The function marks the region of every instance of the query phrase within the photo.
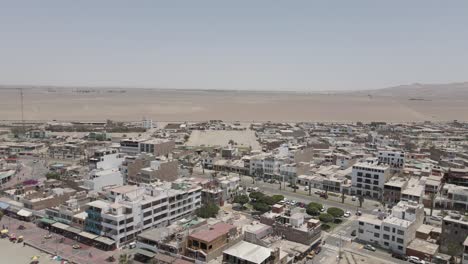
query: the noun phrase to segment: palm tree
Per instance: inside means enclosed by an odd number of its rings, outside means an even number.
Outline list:
[[[341,198],[341,202],[344,203],[346,196],[345,195],[344,188],[342,191]]]

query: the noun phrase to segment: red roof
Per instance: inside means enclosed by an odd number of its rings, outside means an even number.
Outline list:
[[[207,242],[210,242],[223,235],[227,234],[232,229],[236,227],[234,226],[229,224],[223,223],[219,223],[212,226],[207,230],[200,231],[192,234],[189,236],[195,239]]]

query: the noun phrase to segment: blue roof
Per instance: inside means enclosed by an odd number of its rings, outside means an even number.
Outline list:
[[[4,202],[0,202],[0,209],[4,209],[3,210],[8,208],[10,205]]]

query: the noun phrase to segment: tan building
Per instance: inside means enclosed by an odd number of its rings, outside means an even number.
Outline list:
[[[208,228],[210,229],[195,232],[188,236],[187,243],[187,250],[186,255],[192,258],[204,261],[208,261],[217,257],[221,255],[223,250],[226,249],[230,242],[240,238],[238,231],[236,227],[232,225],[224,223],[218,223]]]
[[[150,183],[155,182],[159,180],[172,182],[178,178],[178,160],[171,160],[164,157],[156,157],[151,154],[143,153],[137,156],[126,157],[122,165],[121,170],[124,176],[124,182],[129,184],[146,183]]]

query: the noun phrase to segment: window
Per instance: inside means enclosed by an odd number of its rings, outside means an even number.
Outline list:
[[[384,234],[383,237],[385,240],[389,240],[390,238],[390,236],[386,234]]]
[[[358,231],[359,233],[363,233],[364,232],[363,229],[359,229]]]
[[[402,230],[397,230],[397,234],[400,235],[404,235],[404,231]]]
[[[386,246],[389,246],[389,243],[388,242],[384,242],[385,247]]]
[[[390,232],[390,228],[388,226],[384,226],[383,229],[385,231]]]
[[[364,222],[359,222],[359,225],[363,226],[364,224]]]
[[[403,250],[403,246],[398,246],[398,249],[402,251]]]
[[[392,229],[392,233],[395,233],[395,230],[397,229],[393,228]]]
[[[379,238],[380,236],[380,234],[378,233],[374,233],[374,237]]]
[[[376,225],[373,227],[378,230],[380,230],[380,226]]]
[[[397,243],[402,244],[404,243],[404,240],[400,238],[397,238]]]
[[[379,175],[377,174],[375,174],[374,177],[374,179],[379,179]]]
[[[357,172],[357,176],[363,176],[363,173],[361,172]]]

